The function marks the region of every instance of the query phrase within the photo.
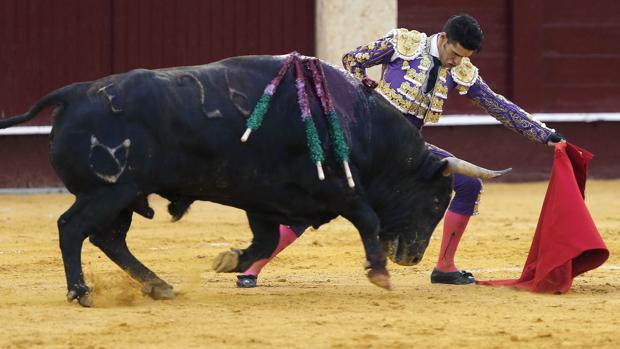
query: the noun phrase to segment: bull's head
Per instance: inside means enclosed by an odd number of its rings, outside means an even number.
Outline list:
[[[442,173],[426,180],[416,180],[413,184],[413,197],[401,204],[410,206],[403,207],[395,212],[406,212],[406,216],[383,217],[388,219],[381,222],[385,225],[379,235],[386,255],[394,262],[401,265],[414,265],[420,262],[429,243],[431,235],[444,214],[449,204],[452,190],[452,181],[451,174],[457,173],[482,179],[488,179],[503,175],[511,170],[494,171],[482,168],[457,158],[451,157],[439,160],[439,166],[435,166],[434,172]]]

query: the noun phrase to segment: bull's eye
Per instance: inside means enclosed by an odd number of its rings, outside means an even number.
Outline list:
[[[407,167],[411,168],[413,166],[413,162],[414,160],[413,156],[409,156],[406,161],[407,165]]]

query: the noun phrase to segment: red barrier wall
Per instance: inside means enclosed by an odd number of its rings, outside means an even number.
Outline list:
[[[204,64],[231,56],[255,54],[283,54],[293,51],[314,56],[315,0],[233,0],[177,0],[1,0],[0,5],[0,92],[0,118],[25,112],[36,101],[54,89],[74,82],[91,80],[136,68],[154,68]],[[32,187],[61,185],[51,169],[47,154],[48,136],[0,136],[0,187]],[[49,110],[25,125],[50,125],[51,116]]]

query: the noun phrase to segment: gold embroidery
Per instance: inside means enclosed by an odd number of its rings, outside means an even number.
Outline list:
[[[426,116],[428,109],[429,111],[430,97],[426,95],[421,94],[421,100],[419,101],[419,105],[418,109],[416,113],[419,117],[423,118]]]
[[[425,100],[428,109],[424,118],[424,123],[437,123],[443,111],[443,106],[447,98],[448,88],[445,81],[438,80],[435,86],[432,97],[428,100]]]
[[[343,58],[343,62],[344,68],[352,74],[359,79],[361,79],[365,76],[362,73],[363,69],[359,67],[358,66],[358,62],[357,62],[352,54],[346,54]]]
[[[409,112],[412,106],[412,102],[406,99],[391,88],[389,84],[386,81],[380,80],[377,89],[379,93],[383,95],[389,102],[402,112]]]
[[[413,30],[409,30],[402,28],[394,30],[395,50],[398,56],[403,59],[413,59],[420,55],[423,51],[426,45],[426,34]]]
[[[430,106],[430,96],[428,95],[424,95],[422,99],[422,102],[424,107],[428,107],[429,104]]]
[[[400,93],[406,96],[409,100],[414,101],[417,99],[420,92],[419,88],[414,87],[406,81],[404,81],[397,90]]]
[[[475,82],[478,77],[478,68],[473,65],[467,57],[464,57],[459,65],[451,69],[451,75],[454,81],[459,85],[458,90],[460,95],[466,94],[470,86],[472,86]]]
[[[370,54],[368,53],[364,53],[360,52],[360,53],[355,54],[355,58],[357,61],[362,62],[366,61],[370,59]]]
[[[423,105],[419,105],[417,110],[416,113],[416,115],[420,118],[425,120],[427,115],[428,109],[424,108]]]
[[[440,71],[439,69],[438,77],[440,81],[446,82],[446,80],[448,68],[444,67],[441,67]]]
[[[351,69],[349,68],[357,64],[352,54],[346,54],[343,58],[343,63],[346,69],[349,70]]]
[[[400,69],[405,70],[404,81],[397,87],[383,80],[380,81],[377,91],[389,101],[393,105],[402,112],[412,114],[426,122],[437,123],[443,111],[443,107],[449,91],[446,80],[449,69],[446,67],[441,67],[438,73],[438,79],[434,87],[432,94],[423,94],[421,88],[427,78],[428,71],[423,69],[426,65],[429,69],[432,64],[430,60],[430,56],[419,57],[418,63],[407,60],[404,60]],[[418,70],[412,66],[417,65]]]
[[[465,86],[461,85],[457,85],[457,90],[458,90],[460,95],[463,95],[467,93],[469,88]]]
[[[434,96],[431,101],[431,103],[430,107],[431,111],[441,113],[443,109],[444,100],[443,99],[436,96]]]
[[[486,111],[506,127],[522,134],[533,141],[543,143],[546,138],[553,130],[548,128],[542,123],[530,119],[530,115],[526,116],[524,111],[500,95],[495,93],[480,79],[480,88],[474,96],[472,96],[472,101],[477,105]]]
[[[428,112],[424,119],[424,123],[436,123],[438,122],[441,115],[441,113],[439,112],[435,112],[432,111]]]
[[[412,83],[417,86],[422,86],[426,78],[426,74],[422,72],[416,72],[415,69],[409,69],[404,77],[406,80]]]
[[[423,71],[427,71],[431,66],[431,61],[429,57],[427,56],[423,56],[420,61],[418,68]]]
[[[448,91],[448,89],[447,84],[446,86],[444,82],[437,82],[434,91],[435,95],[436,95],[445,99],[447,99]]]

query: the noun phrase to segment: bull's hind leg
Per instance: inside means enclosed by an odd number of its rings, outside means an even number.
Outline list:
[[[139,261],[131,252],[126,243],[126,236],[131,224],[133,214],[132,210],[127,208],[123,210],[113,223],[105,230],[94,232],[90,237],[90,241],[99,248],[115,263],[143,286],[142,291],[154,299],[174,299],[175,295],[172,287]]]
[[[62,254],[68,291],[67,298],[70,301],[77,299],[83,306],[90,306],[90,299],[88,296],[90,290],[84,281],[81,260],[81,252],[84,240],[87,236],[86,222],[78,215],[85,204],[83,199],[78,198],[74,204],[64,214],[60,216],[57,222],[59,233],[59,243]]]
[[[125,207],[129,205],[135,196],[135,192],[122,187],[107,187],[90,194],[80,194],[71,208],[58,218],[59,241],[62,254],[68,289],[67,298],[70,302],[76,298],[82,306],[91,306],[90,291],[84,280],[81,262],[81,253],[84,239],[92,233],[97,231],[103,227],[109,226],[109,222],[115,219]]]
[[[243,250],[233,249],[219,254],[215,259],[213,265],[213,269],[217,272],[242,272],[246,270],[257,260],[270,257],[277,247],[279,236],[279,223],[266,220],[259,218],[252,214],[248,213],[248,220],[254,236],[251,245],[247,248]]]

